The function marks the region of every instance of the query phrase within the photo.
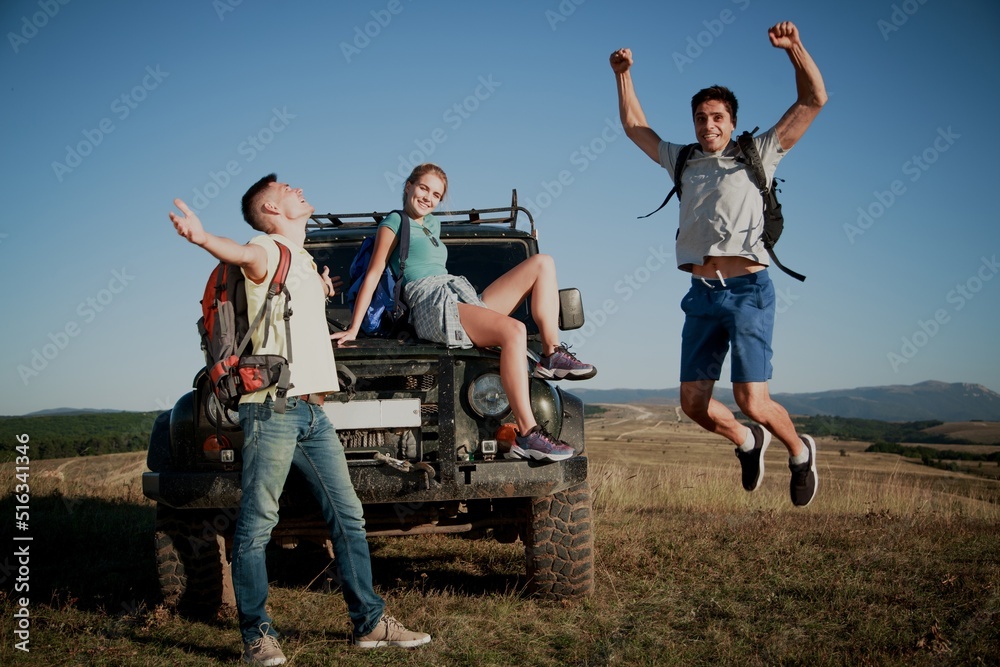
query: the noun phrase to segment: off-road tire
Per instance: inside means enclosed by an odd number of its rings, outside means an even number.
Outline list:
[[[594,587],[594,562],[592,520],[592,499],[589,485],[586,481],[576,486],[550,496],[532,499],[529,506],[529,515],[522,538],[525,545],[526,571],[528,579],[527,592],[538,598],[550,600],[565,600],[578,599],[591,595]]]
[[[177,510],[158,504],[156,517],[155,544],[159,583],[164,603],[182,614],[199,617],[215,616],[224,605],[234,605],[231,581],[223,536],[216,531],[216,523],[209,512]]]

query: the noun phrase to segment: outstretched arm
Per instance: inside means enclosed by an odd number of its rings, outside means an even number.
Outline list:
[[[221,261],[240,266],[248,278],[255,282],[261,282],[267,275],[267,254],[263,247],[255,244],[241,245],[228,238],[213,235],[205,231],[199,218],[181,199],[175,199],[174,204],[184,215],[178,215],[171,210],[169,216],[178,234],[190,242],[203,248]]]
[[[370,304],[382,274],[385,268],[396,241],[396,235],[389,227],[379,227],[376,233],[374,246],[367,270],[355,300],[351,324],[346,331],[333,333],[331,337],[339,347],[356,338],[360,330],[362,322]]]
[[[635,93],[630,71],[633,61],[631,50],[626,48],[613,52],[610,57],[610,63],[616,77],[621,122],[626,135],[645,153],[659,165],[659,146],[661,139],[649,126],[643,111]]]
[[[783,150],[787,150],[796,144],[816,117],[828,98],[820,71],[802,43],[796,26],[790,22],[782,22],[768,29],[768,36],[773,46],[785,50],[794,67],[797,93],[797,98],[794,104],[789,108],[776,125],[777,136]]]

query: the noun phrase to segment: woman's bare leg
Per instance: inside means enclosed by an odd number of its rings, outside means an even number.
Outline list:
[[[498,278],[485,289],[481,295],[488,308],[504,315],[510,315],[529,295],[531,299],[531,314],[539,330],[543,347],[543,353],[548,356],[559,344],[558,316],[559,312],[558,286],[554,261],[550,255],[536,254],[514,267]]]
[[[523,323],[491,309],[459,302],[458,307],[460,321],[473,344],[477,347],[500,346],[500,374],[503,387],[506,394],[519,431],[523,434],[528,433],[536,424],[530,403],[528,369],[526,357],[527,334]]]

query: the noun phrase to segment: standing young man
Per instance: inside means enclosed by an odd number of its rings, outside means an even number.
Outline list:
[[[681,372],[681,401],[683,412],[707,430],[732,440],[742,468],[742,484],[747,491],[757,490],[763,478],[765,452],[773,434],[788,448],[791,474],[790,493],[793,504],[806,507],[813,499],[817,489],[816,446],[811,436],[797,434],[786,410],[770,398],[767,382],[771,376],[771,344],[775,305],[774,290],[767,271],[770,259],[763,245],[763,202],[749,165],[743,162],[732,135],[736,127],[738,103],[731,91],[719,85],[699,91],[692,99],[692,113],[698,146],[693,150],[682,173],[679,229],[676,244],[678,269],[692,273],[692,286],[682,302],[685,319],[682,335]],[[803,45],[795,24],[783,21],[767,30],[771,44],[787,53],[795,71],[797,99],[773,128],[753,139],[770,181],[781,158],[797,143],[828,99],[820,71]],[[634,90],[630,70],[634,61],[630,49],[620,49],[609,56],[616,77],[621,120],[626,135],[673,177],[682,145],[665,142],[649,127]],[[711,395],[730,346],[732,350],[732,381],[734,398],[742,413],[755,422],[749,429],[739,423],[731,411]]]
[[[244,648],[243,661],[257,665],[280,665],[286,663],[266,608],[268,588],[264,551],[278,518],[278,500],[292,464],[300,469],[318,500],[330,530],[344,596],[354,628],[352,643],[365,648],[380,646],[414,647],[430,642],[430,635],[409,631],[384,611],[385,603],[373,590],[370,557],[362,508],[351,481],[342,444],[322,407],[325,394],[339,389],[332,347],[325,316],[325,298],[333,295],[336,288],[326,268],[321,276],[304,246],[306,224],[314,210],[299,190],[280,182],[273,173],[254,184],[242,198],[243,217],[260,234],[245,245],[207,233],[198,217],[179,199],[173,201],[182,214],[169,213],[177,233],[222,261],[240,266],[245,276],[248,312],[259,312],[280,256],[276,241],[291,249],[292,261],[286,285],[294,308],[290,321],[290,341],[285,341],[284,296],[279,295],[269,318],[252,335],[253,353],[288,356],[289,342],[293,351],[290,376],[296,396],[288,398],[285,413],[274,410],[274,387],[243,396],[239,407],[241,427],[244,433],[241,506],[233,544],[232,576]]]

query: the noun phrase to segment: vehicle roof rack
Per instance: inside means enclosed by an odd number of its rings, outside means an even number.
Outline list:
[[[536,235],[535,223],[529,210],[518,205],[516,188],[512,192],[511,206],[502,208],[482,209],[473,209],[458,211],[442,211],[434,214],[442,224],[490,224],[509,225],[511,229],[516,229],[518,214],[522,212],[527,216],[532,237]],[[345,227],[367,227],[376,226],[391,212],[373,212],[369,213],[323,214],[313,214],[306,229],[327,229]]]

